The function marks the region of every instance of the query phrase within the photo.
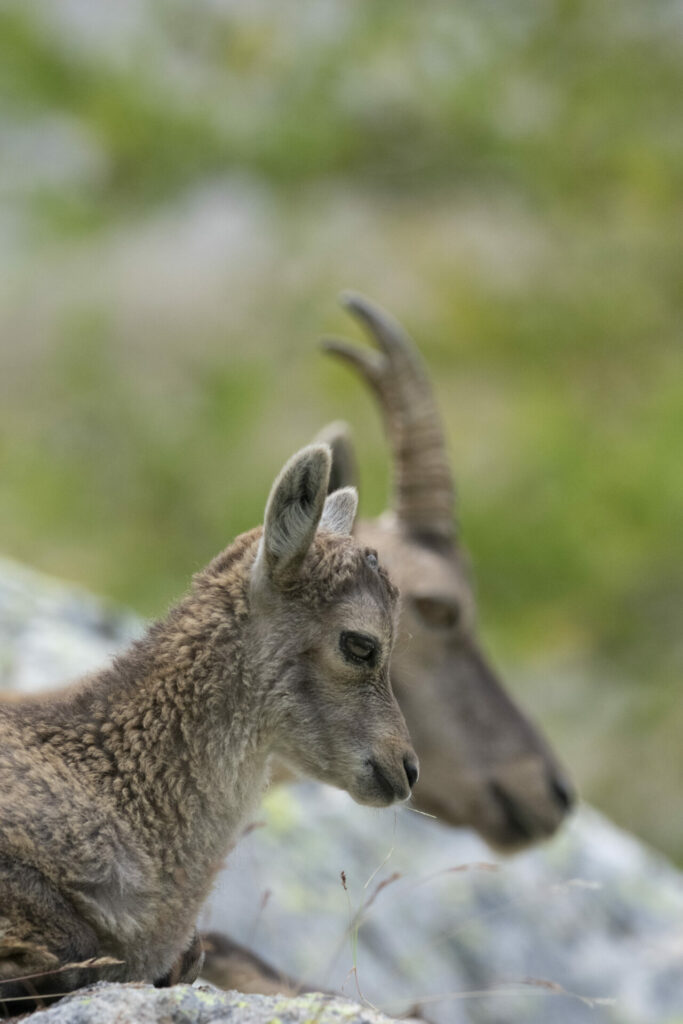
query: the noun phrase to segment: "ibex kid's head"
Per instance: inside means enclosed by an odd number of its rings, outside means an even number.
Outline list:
[[[327,445],[314,445],[298,453],[287,463],[274,484],[266,508],[264,528],[250,583],[252,657],[272,686],[268,704],[275,723],[271,728],[271,749],[294,768],[347,791],[360,803],[382,806],[407,798],[417,777],[417,760],[411,747],[405,723],[391,689],[389,671],[398,595],[373,551],[360,547],[350,536],[357,505],[357,493],[351,486],[327,495],[332,455]]]
[[[401,615],[391,674],[396,694],[421,760],[421,778],[414,804],[452,825],[471,825],[498,848],[514,849],[554,833],[573,801],[570,782],[540,733],[506,693],[479,644],[476,633],[475,606],[464,555],[455,532],[454,486],[439,415],[428,376],[417,348],[392,318],[362,297],[346,295],[343,303],[368,331],[376,347],[373,351],[339,340],[326,341],[325,347],[357,370],[378,399],[394,456],[395,495],[392,510],[375,521],[361,521],[355,530],[358,541],[375,547],[402,591]],[[343,424],[335,424],[322,435],[333,447],[333,486],[353,483],[355,459]]]

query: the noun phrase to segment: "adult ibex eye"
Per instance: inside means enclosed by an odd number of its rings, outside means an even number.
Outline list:
[[[426,626],[435,629],[454,629],[460,621],[460,609],[457,603],[449,598],[433,597],[414,597],[412,602],[419,617]]]
[[[378,646],[377,642],[371,637],[364,634],[352,632],[343,632],[340,636],[340,648],[345,658],[350,661],[358,663],[371,664],[375,662],[377,654]]]

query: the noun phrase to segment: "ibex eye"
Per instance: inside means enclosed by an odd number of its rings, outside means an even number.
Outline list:
[[[460,621],[460,609],[456,603],[450,599],[438,597],[413,597],[413,603],[414,607],[423,623],[432,629],[454,629]]]
[[[340,648],[345,658],[350,661],[358,663],[373,664],[376,659],[378,648],[377,642],[371,637],[363,634],[352,632],[343,632],[340,637]]]

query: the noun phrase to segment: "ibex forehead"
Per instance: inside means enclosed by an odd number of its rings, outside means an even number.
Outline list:
[[[425,549],[416,547],[402,558],[404,568],[401,573],[400,584],[405,591],[418,595],[439,594],[452,597],[462,601],[469,601],[471,591],[464,572],[455,560],[447,560]],[[398,577],[397,570],[393,569],[394,574]]]
[[[382,517],[379,521],[358,523],[357,538],[360,543],[375,545],[381,553],[381,559],[399,587],[404,597],[408,594],[423,596],[440,594],[463,603],[471,603],[472,597],[465,564],[455,546],[451,545],[447,551],[437,551],[405,534],[392,522]]]
[[[367,548],[358,545],[355,539],[332,536],[323,532],[317,535],[304,565],[300,580],[301,599],[316,605],[321,603],[327,604],[344,600],[349,596],[367,592],[379,605],[392,609],[398,602],[398,591],[387,574],[382,559],[367,557],[370,553]]]
[[[385,644],[389,644],[393,635],[395,604],[380,600],[378,595],[364,590],[358,590],[339,603],[335,610],[335,617],[340,627],[372,635]]]

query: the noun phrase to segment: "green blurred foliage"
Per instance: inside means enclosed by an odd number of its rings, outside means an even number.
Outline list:
[[[0,522],[4,551],[155,614],[183,589],[188,577],[235,533],[259,520],[271,479],[284,459],[330,418],[347,417],[362,438],[363,508],[377,514],[385,503],[389,467],[372,404],[355,379],[315,355],[316,334],[349,327],[332,305],[337,289],[353,284],[393,307],[419,341],[434,376],[457,468],[462,535],[474,561],[484,633],[500,664],[515,666],[521,693],[533,702],[593,800],[681,857],[683,832],[665,804],[680,780],[683,559],[683,367],[681,358],[683,165],[681,15],[676,3],[603,0],[484,2],[455,9],[447,0],[328,0],[231,4],[130,3],[132,24],[119,47],[107,45],[108,24],[81,34],[45,3],[22,0],[0,10],[0,131],[29,131],[67,124],[93,158],[69,176],[29,167],[2,189],[13,229],[0,236],[0,250],[13,269],[2,291],[3,337],[0,352]],[[253,232],[274,255],[254,266],[246,312],[236,316],[218,297],[170,330],[159,309],[138,330],[119,314],[117,295],[89,276],[117,241],[186,209],[188,197],[225,181],[247,183],[259,211]],[[63,289],[62,265],[75,261],[84,284]],[[651,764],[652,774],[627,786],[625,765]]]

